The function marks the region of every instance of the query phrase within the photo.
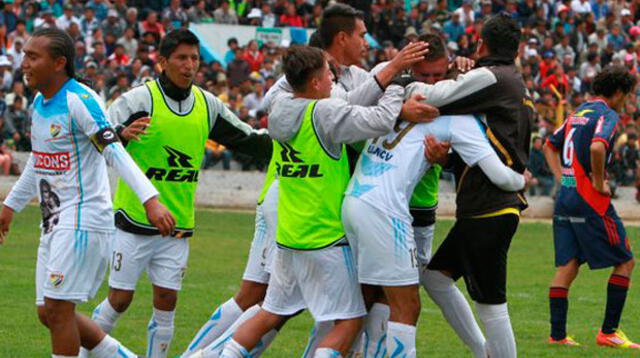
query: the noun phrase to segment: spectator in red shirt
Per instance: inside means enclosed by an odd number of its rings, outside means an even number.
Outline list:
[[[144,21],[140,23],[140,29],[141,27],[140,33],[152,32],[157,33],[160,37],[164,37],[165,31],[164,27],[158,20],[156,11],[150,11],[147,16],[147,17]]]
[[[544,81],[547,77],[554,73],[554,70],[557,65],[553,51],[545,51],[543,54],[543,61],[540,65],[540,82]]]
[[[280,26],[297,27],[303,27],[304,25],[302,17],[297,14],[296,9],[294,4],[288,3],[286,7],[286,13],[280,16]]]
[[[127,66],[130,64],[131,60],[129,56],[125,53],[125,49],[123,44],[117,43],[114,48],[114,52],[110,55],[108,59],[111,60],[115,60],[118,64],[120,66]]]
[[[258,72],[262,66],[263,62],[264,62],[264,58],[263,54],[259,51],[258,44],[256,40],[251,40],[248,44],[245,53],[244,51],[243,59],[249,63],[252,72]]]
[[[569,88],[568,77],[564,72],[563,66],[556,66],[554,73],[548,76],[541,84],[541,88],[547,88],[551,89],[552,85],[562,94],[564,98],[568,98],[570,86]]]

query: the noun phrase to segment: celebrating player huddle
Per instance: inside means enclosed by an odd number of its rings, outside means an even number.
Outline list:
[[[530,175],[526,172],[533,108],[515,63],[521,30],[509,16],[496,15],[485,22],[474,68],[458,75],[472,62],[461,58],[452,65],[442,38],[425,34],[369,74],[357,66],[366,50],[363,16],[348,5],[336,4],[324,10],[322,24],[309,46],[292,46],[283,57],[284,76],[268,91],[269,131],[256,131],[238,119],[215,96],[192,84],[199,65],[199,41],[188,29],[169,32],[160,45],[161,78],[128,91],[107,110],[93,91],[74,78],[72,39],[59,30],[39,30],[26,45],[23,67],[28,85],[41,93],[35,98],[32,134],[33,151],[23,174],[4,203],[0,218],[0,230],[6,234],[13,215],[38,194],[43,215],[36,279],[38,315],[52,335],[52,357],[138,357],[108,335],[131,302],[142,270],[146,270],[153,286],[153,314],[148,325],[146,357],[166,357],[174,332],[174,313],[194,231],[195,189],[207,138],[257,158],[272,158],[256,211],[255,234],[240,291],[214,311],[184,351],[181,358],[237,358],[261,356],[290,318],[308,309],[315,323],[302,357],[416,357],[416,327],[420,312],[419,286],[423,287],[474,357],[516,357],[516,343],[506,303],[507,252],[527,203],[522,193]],[[550,344],[578,345],[566,332],[567,292],[580,264],[587,261],[591,268],[615,267],[609,282],[605,320],[597,344],[638,349],[618,328],[634,261],[624,229],[610,201],[604,170],[619,109],[635,87],[635,79],[623,69],[605,69],[593,82],[598,99],[579,108],[549,140],[544,153],[561,185],[554,216],[557,273],[549,293],[552,325]],[[431,258],[440,166],[455,173],[457,189],[456,224]],[[75,304],[92,299],[102,281],[110,259],[109,295],[95,309],[91,320],[75,312]],[[109,193],[105,161],[121,176],[113,205]],[[469,303],[454,284],[462,276],[485,331],[476,322]]]

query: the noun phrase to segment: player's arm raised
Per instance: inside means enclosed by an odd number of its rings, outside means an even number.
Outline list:
[[[124,148],[117,135],[107,118],[107,114],[100,100],[90,95],[86,98],[71,100],[70,105],[70,112],[80,128],[91,140],[95,147],[104,157],[107,162],[136,194],[144,206],[149,220],[160,232],[162,236],[167,236],[172,234],[175,228],[175,220],[171,214],[158,200],[159,193],[143,173]]]
[[[34,168],[35,160],[33,154],[31,154],[26,164],[23,172],[18,180],[11,190],[4,202],[3,208],[0,212],[0,245],[4,242],[5,235],[8,233],[14,212],[20,212],[37,194],[37,187],[34,172]]]

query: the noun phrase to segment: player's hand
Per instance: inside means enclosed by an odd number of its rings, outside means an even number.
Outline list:
[[[148,200],[144,203],[145,210],[148,218],[151,224],[157,228],[162,236],[169,236],[174,232],[176,223],[175,224],[175,220],[169,211],[158,201],[157,196]]]
[[[396,56],[395,55],[388,65],[389,66],[394,69],[395,72],[398,73],[408,68],[414,64],[423,60],[425,55],[429,52],[428,43],[424,42],[415,42],[407,44]]]
[[[0,212],[0,244],[3,244],[4,242],[5,237],[9,230],[9,229],[12,219],[14,211],[10,208],[7,206],[3,206],[2,210]]]
[[[596,191],[605,196],[611,197],[612,193],[610,187],[608,183],[608,180],[604,180],[600,186],[597,182],[598,181],[592,180],[593,187],[594,187]]]
[[[433,136],[426,136],[424,142],[425,148],[424,153],[425,157],[430,163],[435,164],[439,164],[445,166],[448,160],[448,154],[450,147],[450,143],[446,141],[440,142]]]
[[[136,120],[122,130],[119,134],[127,141],[138,141],[140,140],[139,136],[147,133],[146,129],[150,124],[150,117],[144,117]]]
[[[440,114],[437,108],[422,102],[426,98],[421,94],[415,94],[403,104],[400,115],[400,118],[412,122],[430,122]]]
[[[525,181],[525,185],[523,189],[524,190],[528,189],[529,187],[534,186],[534,187],[538,185],[537,179],[533,177],[532,173],[527,169],[526,168],[523,174]]]
[[[449,64],[449,68],[451,68],[455,67],[459,73],[465,73],[474,68],[475,64],[475,61],[469,58],[464,57],[460,56],[457,56],[452,63]]]

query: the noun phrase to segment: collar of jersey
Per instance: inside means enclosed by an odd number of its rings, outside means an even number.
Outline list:
[[[47,104],[52,103],[55,99],[56,101],[57,97],[61,95],[71,82],[74,79],[70,78],[63,84],[63,85],[51,98],[47,99],[42,94],[42,105],[46,106]]]
[[[175,85],[166,75],[163,71],[159,79],[159,83],[164,93],[165,94],[172,99],[179,102],[184,100],[188,98],[191,93],[192,86],[191,85],[186,89],[181,88]]]

